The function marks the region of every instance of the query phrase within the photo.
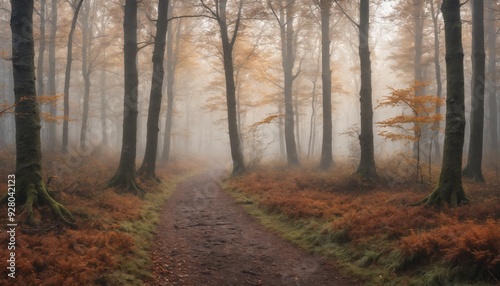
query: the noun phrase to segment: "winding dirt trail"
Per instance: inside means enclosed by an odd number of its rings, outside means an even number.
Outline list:
[[[333,264],[303,251],[262,226],[228,195],[220,189],[219,182],[224,175],[223,171],[212,171],[191,177],[178,184],[177,189],[168,200],[161,214],[161,221],[157,229],[152,251],[152,259],[154,263],[154,279],[146,282],[146,285],[318,285],[360,285],[341,277]]]

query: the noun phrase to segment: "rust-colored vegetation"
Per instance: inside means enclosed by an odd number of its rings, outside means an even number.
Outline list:
[[[62,155],[46,154],[44,165],[46,177],[53,176],[54,166],[59,166],[63,176],[53,178],[50,183],[51,195],[66,206],[76,218],[76,227],[71,229],[55,220],[46,206],[39,206],[37,215],[42,223],[36,227],[29,227],[22,223],[24,216],[20,207],[16,207],[16,219],[19,224],[16,230],[16,285],[123,285],[124,278],[116,273],[117,269],[124,269],[123,264],[133,260],[144,246],[139,243],[132,233],[122,230],[125,223],[142,219],[144,206],[151,202],[129,195],[120,195],[115,193],[113,189],[106,189],[106,183],[117,163],[115,159],[107,158],[104,151],[97,154],[80,154]],[[188,171],[193,165],[187,164],[181,165],[175,164],[170,167],[160,169],[158,173],[166,181]],[[14,169],[11,162],[15,162],[8,151],[0,154],[0,174],[3,179]],[[0,235],[0,257],[8,258],[11,251],[7,249],[8,235],[4,230]],[[0,285],[11,285],[12,279],[7,276],[8,272],[6,266],[0,269]],[[163,192],[164,188],[153,185],[144,185],[150,193]],[[0,180],[0,189],[6,192],[6,180]],[[7,224],[7,215],[2,215],[0,221],[3,226]],[[7,212],[5,208],[0,209]]]
[[[269,213],[284,216],[290,225],[296,225],[315,226],[313,230],[309,229],[299,235],[301,245],[304,240],[311,242],[306,247],[313,251],[325,252],[325,245],[334,245],[348,251],[348,255],[333,255],[350,264],[359,265],[363,268],[376,267],[401,283],[430,284],[443,285],[444,281],[451,282],[477,280],[495,282],[500,281],[500,182],[494,172],[486,172],[487,184],[474,184],[464,181],[464,187],[472,203],[453,209],[441,209],[406,206],[426,195],[433,183],[414,182],[412,173],[395,181],[395,177],[384,175],[400,173],[403,168],[392,170],[379,167],[380,182],[366,182],[350,175],[355,171],[345,165],[337,164],[333,171],[316,173],[312,170],[289,170],[270,167],[232,180],[229,184],[230,188],[240,191],[259,207]],[[366,271],[365,279],[373,281],[374,271]],[[435,269],[445,269],[442,273]]]

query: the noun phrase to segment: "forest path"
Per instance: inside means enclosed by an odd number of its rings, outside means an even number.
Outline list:
[[[211,171],[190,177],[178,184],[176,190],[167,201],[163,209],[152,247],[152,256],[154,272],[153,281],[147,281],[146,285],[322,285],[358,285],[346,279],[342,278],[333,264],[310,254],[286,241],[271,231],[263,227],[227,194],[220,187],[221,178],[226,174],[222,171]]]

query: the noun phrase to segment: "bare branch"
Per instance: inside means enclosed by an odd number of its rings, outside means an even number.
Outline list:
[[[339,1],[335,0],[335,2],[340,9],[343,14],[357,27],[358,27],[359,30],[360,26],[360,25],[349,16],[348,14],[338,2]]]

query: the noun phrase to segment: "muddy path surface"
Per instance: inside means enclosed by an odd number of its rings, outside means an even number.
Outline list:
[[[178,184],[177,189],[168,200],[161,214],[161,221],[157,229],[152,249],[152,256],[154,271],[152,280],[144,282],[147,285],[342,285],[360,285],[341,276],[333,263],[312,255],[286,241],[271,231],[263,227],[226,193],[220,189],[220,182],[226,173],[220,171],[212,171],[190,177]]]

